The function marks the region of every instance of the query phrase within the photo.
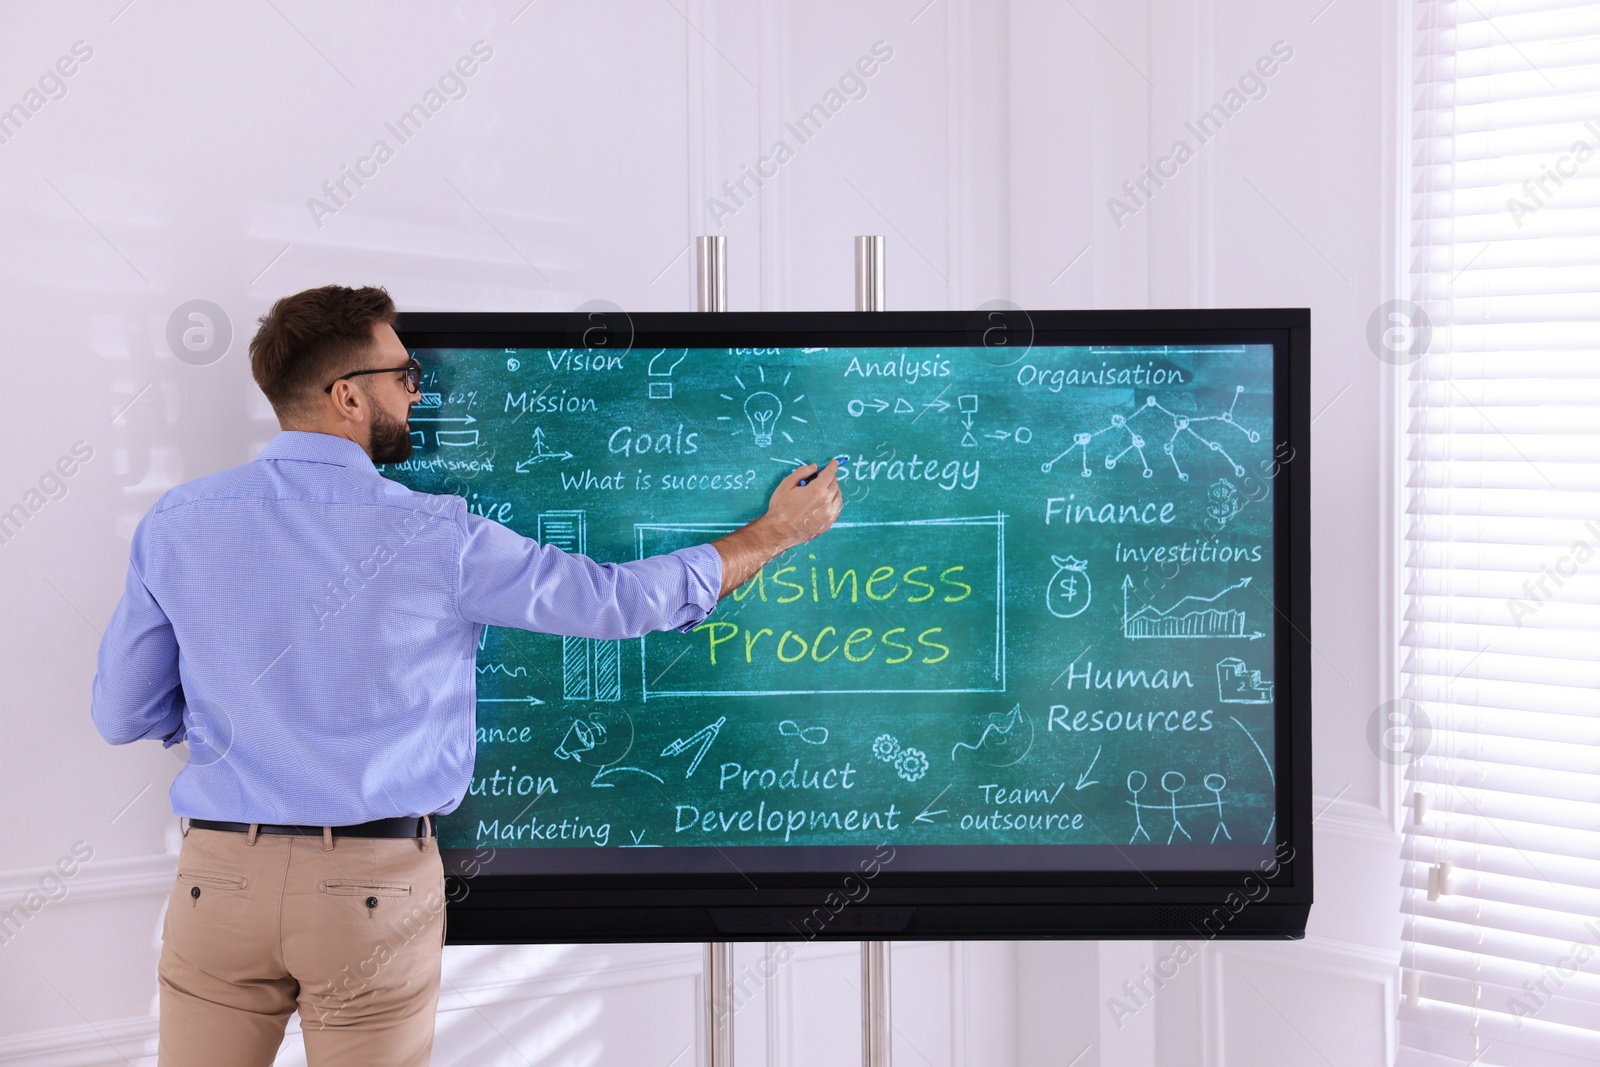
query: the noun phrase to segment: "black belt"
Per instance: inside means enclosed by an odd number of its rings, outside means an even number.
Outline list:
[[[332,827],[333,835],[379,838],[412,838],[437,835],[438,816],[425,817],[399,817],[380,819],[358,824]],[[258,824],[255,829],[262,834],[301,835],[320,839],[323,834],[323,826],[272,824]],[[247,823],[199,819],[188,819],[190,828],[237,832],[248,832],[252,825]]]

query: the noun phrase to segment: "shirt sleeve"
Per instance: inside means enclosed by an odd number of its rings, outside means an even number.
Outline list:
[[[92,688],[91,715],[104,740],[116,745],[147,738],[159,738],[167,748],[186,739],[183,716],[185,700],[180,680],[177,643],[170,619],[145,584],[142,575],[147,515],[134,534],[125,591],[103,635],[97,654],[97,671]]]
[[[611,640],[636,637],[661,629],[693,630],[714,610],[719,598],[722,576],[721,553],[706,543],[636,561],[605,563],[524,537],[501,524],[465,511],[457,600],[460,616],[468,622],[549,633]]]

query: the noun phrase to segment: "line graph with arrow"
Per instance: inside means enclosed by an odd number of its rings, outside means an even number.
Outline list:
[[[1226,595],[1249,586],[1252,578],[1247,576],[1208,597],[1186,595],[1164,611],[1148,604],[1130,611],[1129,594],[1136,587],[1131,575],[1127,575],[1122,586],[1123,598],[1122,636],[1129,639],[1174,639],[1239,638],[1255,640],[1265,636],[1261,631],[1245,632],[1246,614],[1243,609],[1229,609],[1213,606]]]
[[[1004,767],[1013,765],[1025,757],[1031,749],[1034,741],[1033,723],[1018,703],[1005,713],[995,712],[990,714],[989,719],[976,742],[956,741],[951,750],[951,759],[955,760],[961,750],[977,752],[983,749],[995,754],[1001,749],[1008,758],[1002,762],[983,761],[991,766]],[[1022,742],[1023,732],[1016,727],[1027,726],[1026,742]]]

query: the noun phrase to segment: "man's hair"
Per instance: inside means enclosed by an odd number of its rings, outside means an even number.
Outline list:
[[[314,409],[317,392],[341,375],[360,368],[362,356],[372,347],[372,331],[377,324],[393,324],[397,318],[394,303],[383,287],[353,288],[329,285],[282,297],[259,320],[259,328],[249,346],[252,375],[281,420],[307,415]]]

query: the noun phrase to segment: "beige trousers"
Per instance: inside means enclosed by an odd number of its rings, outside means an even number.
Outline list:
[[[443,868],[436,839],[325,837],[255,834],[190,828],[182,843],[176,882],[166,913],[158,975],[160,992],[159,1067],[269,1066],[276,1056],[290,1014],[299,1009],[310,1067],[427,1065],[431,1055],[445,925]]]

